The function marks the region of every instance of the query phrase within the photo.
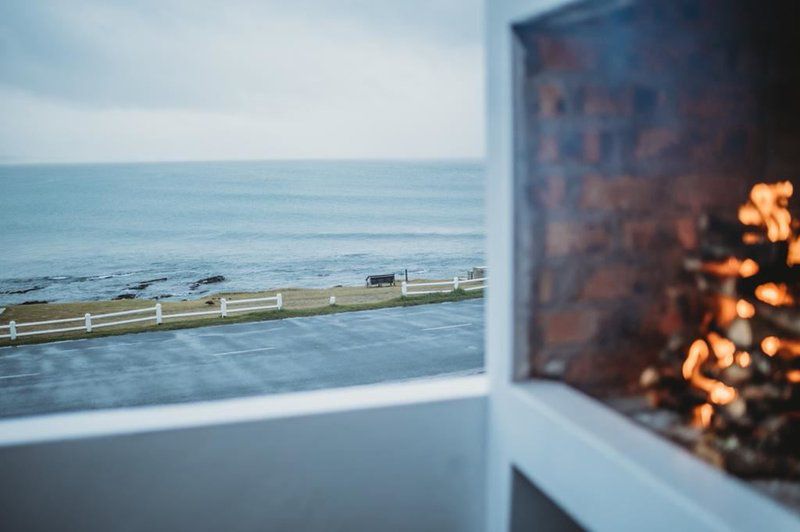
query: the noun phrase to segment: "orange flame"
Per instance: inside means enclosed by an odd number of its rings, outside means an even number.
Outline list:
[[[708,397],[711,402],[717,404],[724,405],[729,403],[735,399],[737,394],[735,389],[719,381],[706,377],[700,373],[700,367],[703,362],[707,360],[710,354],[708,345],[703,339],[697,339],[691,344],[687,353],[687,357],[682,366],[682,375],[696,387],[708,393]],[[731,360],[734,354],[731,353]]]
[[[744,278],[750,277],[756,274],[759,270],[759,266],[754,260],[750,259],[745,259],[741,264],[739,270],[739,275]]]
[[[792,266],[800,263],[800,237],[798,237],[789,241],[787,257],[787,265]]]
[[[750,303],[744,299],[740,299],[736,305],[736,310],[739,317],[745,319],[752,318],[755,314],[755,307]]]
[[[739,366],[743,368],[747,368],[751,363],[751,357],[748,352],[744,351],[737,354],[736,361]]]
[[[691,380],[696,369],[698,369],[700,364],[708,358],[709,353],[708,346],[705,341],[697,338],[691,345],[688,351],[687,356],[682,366],[682,372],[684,379]]]
[[[710,425],[713,413],[713,409],[712,405],[708,403],[703,404],[698,406],[693,409],[693,415],[692,424],[699,427],[706,428]]]
[[[708,340],[718,361],[718,365],[722,368],[728,367],[734,362],[734,354],[736,349],[734,344],[731,340],[722,337],[716,333],[710,332],[708,335]]]
[[[770,282],[758,286],[755,291],[755,294],[758,299],[773,306],[784,306],[793,304],[793,298],[789,292],[785,283],[778,284]]]
[[[729,404],[731,402],[736,398],[736,391],[733,387],[728,386],[721,382],[708,379],[714,383],[710,385],[709,394],[709,398],[713,403],[721,405]]]
[[[786,373],[787,379],[789,382],[794,383],[800,383],[800,370],[791,370]]]
[[[791,233],[791,215],[786,207],[788,203],[788,199],[793,193],[793,185],[788,181],[772,184],[760,183],[751,188],[749,202],[741,206],[739,210],[739,219],[743,224],[753,226],[766,226],[768,239],[773,242],[790,239]]]
[[[734,276],[740,273],[741,265],[739,260],[734,257],[731,257],[723,261],[715,262],[705,262],[702,267],[703,270],[707,272],[721,277]]]
[[[781,343],[780,339],[774,336],[768,336],[763,339],[761,343],[761,349],[766,355],[770,356],[774,356],[778,351],[780,347]]]

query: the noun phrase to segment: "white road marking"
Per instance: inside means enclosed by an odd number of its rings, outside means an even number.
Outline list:
[[[24,374],[20,374],[4,376],[0,376],[0,379],[9,379],[27,377],[40,375],[40,373],[26,373]]]
[[[214,353],[210,356],[223,356],[237,354],[265,351],[276,349],[276,347],[266,347],[264,348],[248,349],[246,350],[232,351],[220,353]]]
[[[430,331],[439,330],[450,329],[454,328],[467,327],[473,325],[470,323],[464,323],[466,324],[461,324],[444,326],[428,328],[421,329],[424,331]]]
[[[197,334],[192,336],[198,338],[218,338],[224,336],[236,335],[239,336],[257,334],[262,334],[280,330],[287,328],[282,326],[281,327],[269,328],[255,330],[249,331],[244,331],[226,332],[210,334]]]

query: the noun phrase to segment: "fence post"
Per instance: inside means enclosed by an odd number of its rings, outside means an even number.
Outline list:
[[[334,306],[336,303],[336,297],[334,296],[330,296],[330,298],[329,302],[331,306]]]
[[[85,317],[85,328],[87,333],[91,333],[92,331],[92,325],[91,314],[86,312]]]
[[[220,298],[220,307],[221,317],[224,318],[227,316],[227,302],[225,298]]]
[[[455,276],[453,282],[453,291],[458,290],[459,288],[459,280],[458,276]]]
[[[156,323],[157,325],[161,325],[163,321],[162,312],[162,308],[161,303],[157,303],[155,307],[156,315]]]
[[[401,293],[403,297],[406,297],[408,294],[408,285],[406,281],[403,281],[401,284]]]
[[[281,292],[276,295],[277,309],[280,310],[281,310],[283,306],[283,300]]]
[[[15,340],[17,336],[16,326],[16,322],[12,320],[12,321],[9,322],[10,340]]]

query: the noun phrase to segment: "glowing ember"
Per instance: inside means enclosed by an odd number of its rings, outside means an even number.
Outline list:
[[[751,362],[751,355],[747,352],[741,352],[736,355],[736,361],[739,366],[743,368],[750,366]]]
[[[761,343],[761,349],[763,353],[769,356],[773,356],[777,353],[780,346],[780,341],[777,337],[773,336],[768,336],[763,339]]]
[[[731,257],[723,261],[717,262],[707,262],[702,265],[704,271],[723,277],[729,276],[732,277],[737,275],[740,273],[741,265],[740,261],[734,257]]]
[[[766,226],[768,239],[772,242],[787,240],[791,235],[791,215],[787,209],[788,199],[793,193],[793,186],[789,181],[772,184],[760,183],[753,186],[750,195],[750,201],[739,208],[739,219],[743,224],[751,226]]]
[[[712,386],[709,392],[709,398],[714,404],[724,405],[730,403],[736,398],[736,393],[735,389],[720,382],[715,382]]]
[[[700,373],[700,367],[709,357],[709,348],[707,343],[701,339],[697,339],[691,345],[688,351],[687,356],[682,366],[682,373],[685,379],[689,380],[696,387],[708,393],[709,400],[713,403],[722,405],[730,403],[736,398],[736,391],[732,387],[728,386],[721,382],[707,377]],[[733,359],[733,353],[730,354],[731,364]]]
[[[683,377],[687,380],[691,380],[694,373],[701,363],[707,359],[709,355],[708,346],[705,341],[698,339],[693,342],[688,351],[687,357],[682,366],[682,371]]]
[[[743,299],[740,299],[736,305],[736,310],[739,317],[746,319],[753,317],[755,314],[755,307],[750,303]]]
[[[722,296],[717,299],[717,307],[715,317],[718,324],[723,327],[727,327],[737,316],[736,303],[736,299],[726,296]]]
[[[787,372],[786,377],[787,375],[787,380],[792,383],[800,383],[800,370],[791,370]]]
[[[730,366],[734,360],[735,346],[732,341],[713,332],[708,334],[708,339],[711,345],[713,351],[718,360],[719,366],[724,368]]]
[[[742,239],[743,243],[750,245],[755,244],[761,242],[761,236],[756,233],[749,232],[742,235]]]
[[[745,259],[741,264],[739,270],[739,275],[744,278],[750,277],[754,275],[759,272],[759,267],[757,263],[751,259]]]
[[[758,299],[773,306],[785,306],[793,304],[793,297],[788,293],[788,288],[784,283],[778,284],[771,282],[760,285],[755,289],[755,294]]]
[[[711,421],[713,413],[713,407],[710,403],[705,403],[694,408],[693,413],[693,417],[692,424],[699,427],[706,428],[710,426]]]

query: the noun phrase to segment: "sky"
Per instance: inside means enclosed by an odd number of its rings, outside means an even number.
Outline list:
[[[484,156],[482,0],[327,0],[195,1],[1,0],[0,5],[0,163],[327,158],[477,158]]]

